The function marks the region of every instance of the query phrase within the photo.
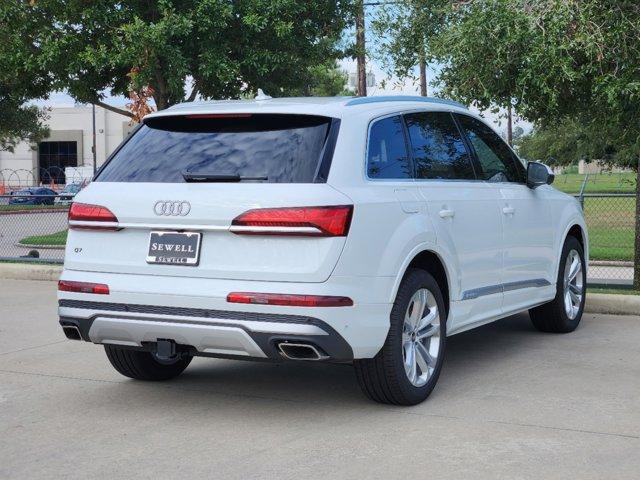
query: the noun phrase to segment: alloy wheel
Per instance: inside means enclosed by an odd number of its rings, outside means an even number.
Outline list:
[[[440,348],[440,317],[437,304],[433,293],[427,289],[423,288],[416,291],[409,302],[405,316],[403,327],[402,339],[403,361],[406,375],[412,385],[419,387],[424,386],[435,369]]]
[[[564,273],[564,300],[565,312],[568,318],[572,320],[576,318],[580,309],[584,292],[584,282],[582,268],[582,262],[579,253],[575,250],[571,250],[567,256]]]

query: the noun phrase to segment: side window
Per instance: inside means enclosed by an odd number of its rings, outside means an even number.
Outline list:
[[[416,177],[420,179],[455,179],[472,180],[476,179],[471,160],[460,134],[450,114],[445,112],[423,112],[404,115],[412,148],[412,155],[416,170]]]
[[[525,176],[524,167],[507,145],[492,129],[483,123],[467,115],[457,115],[460,124],[470,141],[477,155],[480,168],[478,175],[480,179],[493,182],[525,182]]]
[[[413,178],[412,167],[407,150],[401,117],[395,116],[382,119],[374,123],[370,128],[367,155],[367,173],[370,178],[389,179],[408,179]]]

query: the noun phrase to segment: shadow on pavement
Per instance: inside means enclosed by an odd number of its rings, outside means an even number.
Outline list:
[[[300,403],[326,404],[330,406],[368,403],[361,393],[351,365],[319,364],[308,362],[276,364],[261,362],[222,360],[207,358],[196,358],[182,376],[173,381],[159,384],[128,381],[110,384],[124,396],[133,395],[138,397],[141,388],[148,392],[168,390],[183,397],[187,396],[194,402],[197,398],[214,406],[218,396],[233,398],[234,403],[261,399]],[[445,363],[438,385],[431,397],[433,401],[459,389],[465,390],[464,382],[471,376],[481,376],[495,368],[497,362],[507,365],[542,341],[541,334],[534,330],[526,314],[521,314],[449,338]]]

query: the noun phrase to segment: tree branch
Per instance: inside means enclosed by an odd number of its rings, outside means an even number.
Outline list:
[[[96,106],[99,106],[105,109],[121,115],[126,116],[130,118],[134,118],[134,117],[133,113],[127,110],[121,109],[102,102],[98,100],[93,102]]]

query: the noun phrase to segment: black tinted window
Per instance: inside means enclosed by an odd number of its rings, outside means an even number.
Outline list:
[[[420,179],[476,179],[470,157],[466,150],[463,140],[450,114],[443,112],[422,112],[404,116],[407,126],[412,149],[413,159],[416,171],[416,177]]]
[[[396,179],[413,178],[412,169],[407,151],[403,129],[402,120],[399,116],[395,116],[382,119],[374,123],[370,130],[368,145],[367,166],[367,170],[369,178]]]
[[[331,118],[297,115],[252,115],[236,114],[228,115],[162,117],[150,119],[130,139],[103,169],[97,177],[97,181],[132,182],[184,182],[182,172],[187,170],[192,173],[230,175],[239,175],[243,177],[266,177],[268,183],[313,183],[316,177]]]
[[[470,141],[477,155],[480,168],[478,175],[479,179],[495,182],[524,182],[524,167],[513,153],[506,143],[489,127],[483,123],[471,117],[464,115],[458,115],[457,117],[462,127]]]

